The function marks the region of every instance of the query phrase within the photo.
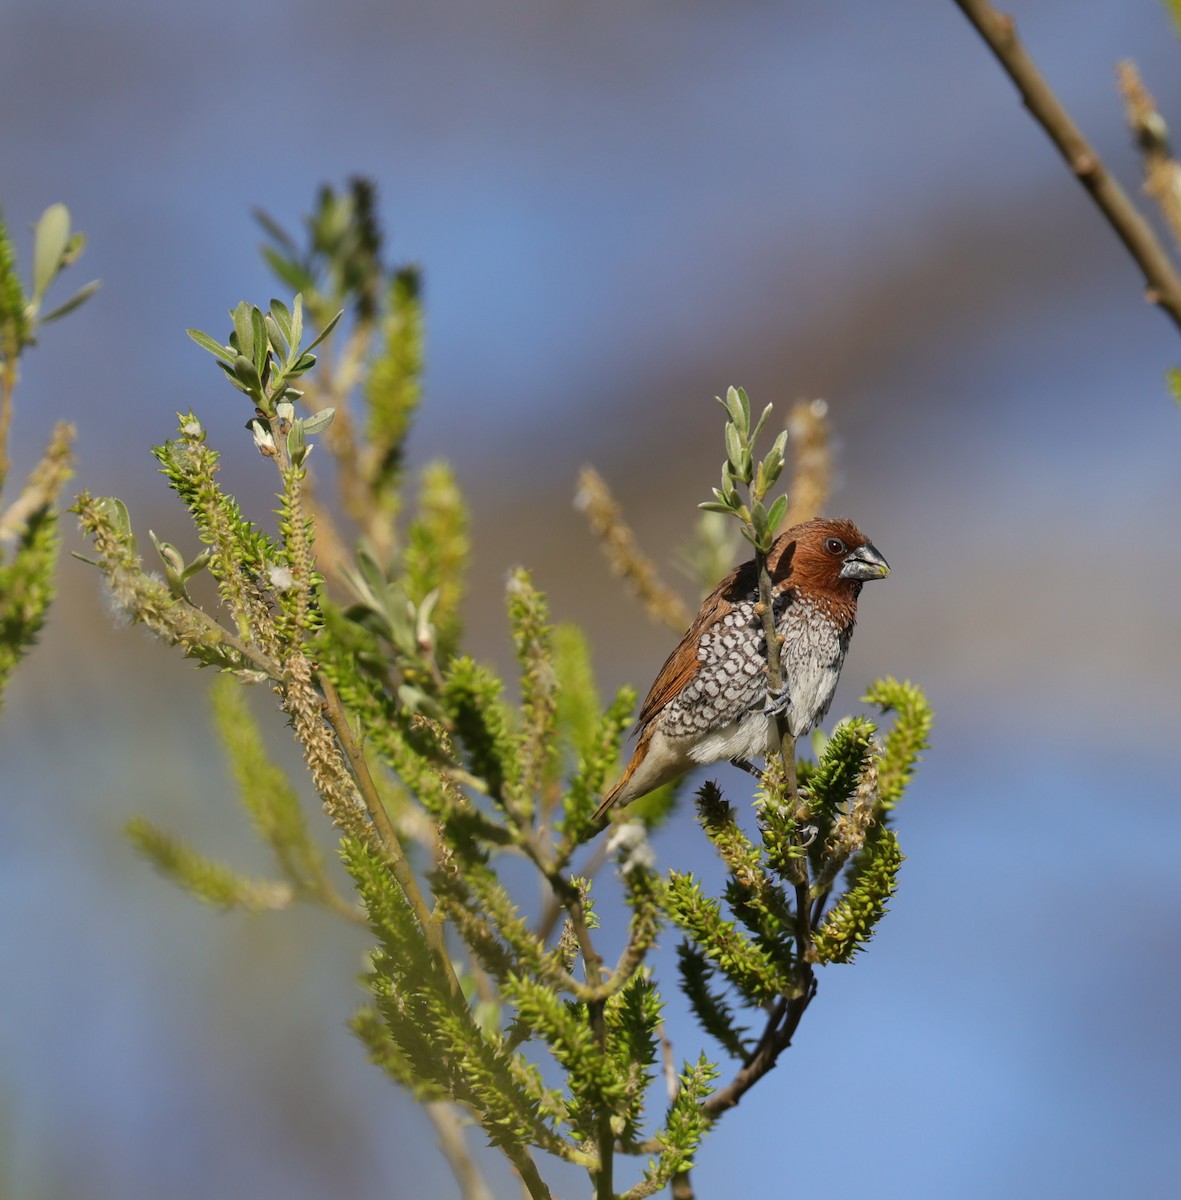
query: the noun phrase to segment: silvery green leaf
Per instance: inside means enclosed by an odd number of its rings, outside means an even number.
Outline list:
[[[788,507],[788,498],[786,494],[782,494],[774,501],[768,514],[768,525],[773,534],[781,526]]]
[[[251,357],[261,380],[265,370],[269,346],[264,317],[260,309],[256,306],[251,306],[251,330],[253,350]]]
[[[95,280],[87,284],[62,304],[41,316],[40,320],[42,324],[56,320],[77,308],[99,289],[101,281]]]
[[[71,234],[63,251],[61,261],[61,267],[67,267],[76,262],[83,252],[87,243],[86,235],[80,231],[76,231]]]
[[[264,317],[269,342],[279,360],[285,362],[288,356],[288,345],[279,323],[270,313]]]
[[[230,347],[224,346],[202,331],[190,328],[186,331],[188,335],[195,343],[220,359],[230,361],[235,357],[234,352]]]
[[[298,293],[294,296],[293,305],[290,341],[293,355],[298,351],[303,336],[303,314],[302,293]]]
[[[186,581],[205,569],[210,561],[212,556],[212,551],[207,549],[200,554],[189,564],[185,568],[181,574],[182,581]]]
[[[327,407],[306,418],[302,422],[305,434],[313,435],[323,431],[331,424],[336,410],[332,407]]]
[[[356,561],[362,577],[374,600],[385,593],[387,585],[387,581],[384,574],[376,561],[368,551],[359,550],[356,557]]]
[[[772,411],[774,405],[768,404],[763,411],[749,440],[752,445],[756,443],[764,427],[766,422]]]
[[[253,361],[241,353],[235,357],[233,364],[234,373],[245,389],[253,395],[261,395],[261,379]]]
[[[149,535],[160,557],[166,568],[179,574],[184,568],[184,560],[178,549],[170,543],[162,541],[155,535],[154,531],[149,530]]]
[[[234,325],[238,353],[251,361],[253,358],[253,329],[251,317],[251,306],[243,300],[231,313]]]
[[[282,332],[285,339],[290,343],[292,332],[292,324],[290,312],[285,304],[276,298],[272,298],[269,303],[270,314]]]
[[[263,246],[261,252],[264,259],[278,279],[294,290],[309,289],[314,285],[314,281],[308,272],[294,260],[284,256],[270,246]]]
[[[725,441],[729,461],[735,471],[741,473],[741,467],[744,457],[743,447],[736,426],[731,422],[727,422],[725,429]]]
[[[293,240],[283,227],[265,211],[257,207],[252,210],[252,214],[265,233],[290,253],[294,255],[298,254],[298,248]]]
[[[294,465],[300,465],[305,456],[306,445],[302,421],[295,421],[287,435],[287,447],[289,458]]]
[[[130,539],[130,543],[134,546],[129,511],[125,503],[116,497],[99,497],[95,502],[96,507],[115,527],[117,532],[125,538]]]
[[[749,406],[743,404],[744,394],[734,387],[729,387],[725,399],[721,401],[739,433],[745,435],[749,433]]]
[[[327,338],[339,321],[343,315],[343,310],[339,310],[328,322],[306,349],[309,352]]]
[[[65,204],[55,204],[47,208],[38,220],[34,236],[34,257],[33,290],[34,303],[39,303],[62,265],[62,259],[70,239],[70,214]]]

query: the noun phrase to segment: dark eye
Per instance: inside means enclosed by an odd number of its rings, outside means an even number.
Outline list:
[[[831,555],[836,556],[846,553],[846,547],[844,542],[840,539],[836,537],[830,537],[826,539],[825,546],[826,551]]]

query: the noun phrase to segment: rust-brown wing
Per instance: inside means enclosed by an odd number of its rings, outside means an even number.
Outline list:
[[[729,613],[739,600],[752,595],[757,585],[754,562],[749,561],[737,567],[721,581],[705,600],[693,623],[666,660],[649,691],[637,718],[636,729],[642,729],[688,684],[699,668],[698,645],[702,632]]]

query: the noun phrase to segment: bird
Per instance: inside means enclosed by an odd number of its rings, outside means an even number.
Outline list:
[[[635,751],[618,781],[606,792],[593,817],[596,821],[699,765],[729,760],[746,767],[778,742],[776,716],[782,713],[793,736],[805,735],[827,714],[851,640],[862,583],[887,576],[891,568],[881,553],[850,519],[814,518],[791,527],[775,539],[767,555],[776,630],[781,638],[781,666],[785,687],[776,695],[768,686],[766,644],[755,560],[746,561],[732,570],[705,599],[696,618],[661,668],[642,706],[633,732],[639,733]]]

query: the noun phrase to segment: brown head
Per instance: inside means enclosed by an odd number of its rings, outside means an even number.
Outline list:
[[[818,597],[825,597],[839,607],[854,609],[863,583],[868,580],[884,578],[891,570],[884,557],[852,521],[844,518],[817,518],[793,526],[776,540],[768,557],[774,585]]]

